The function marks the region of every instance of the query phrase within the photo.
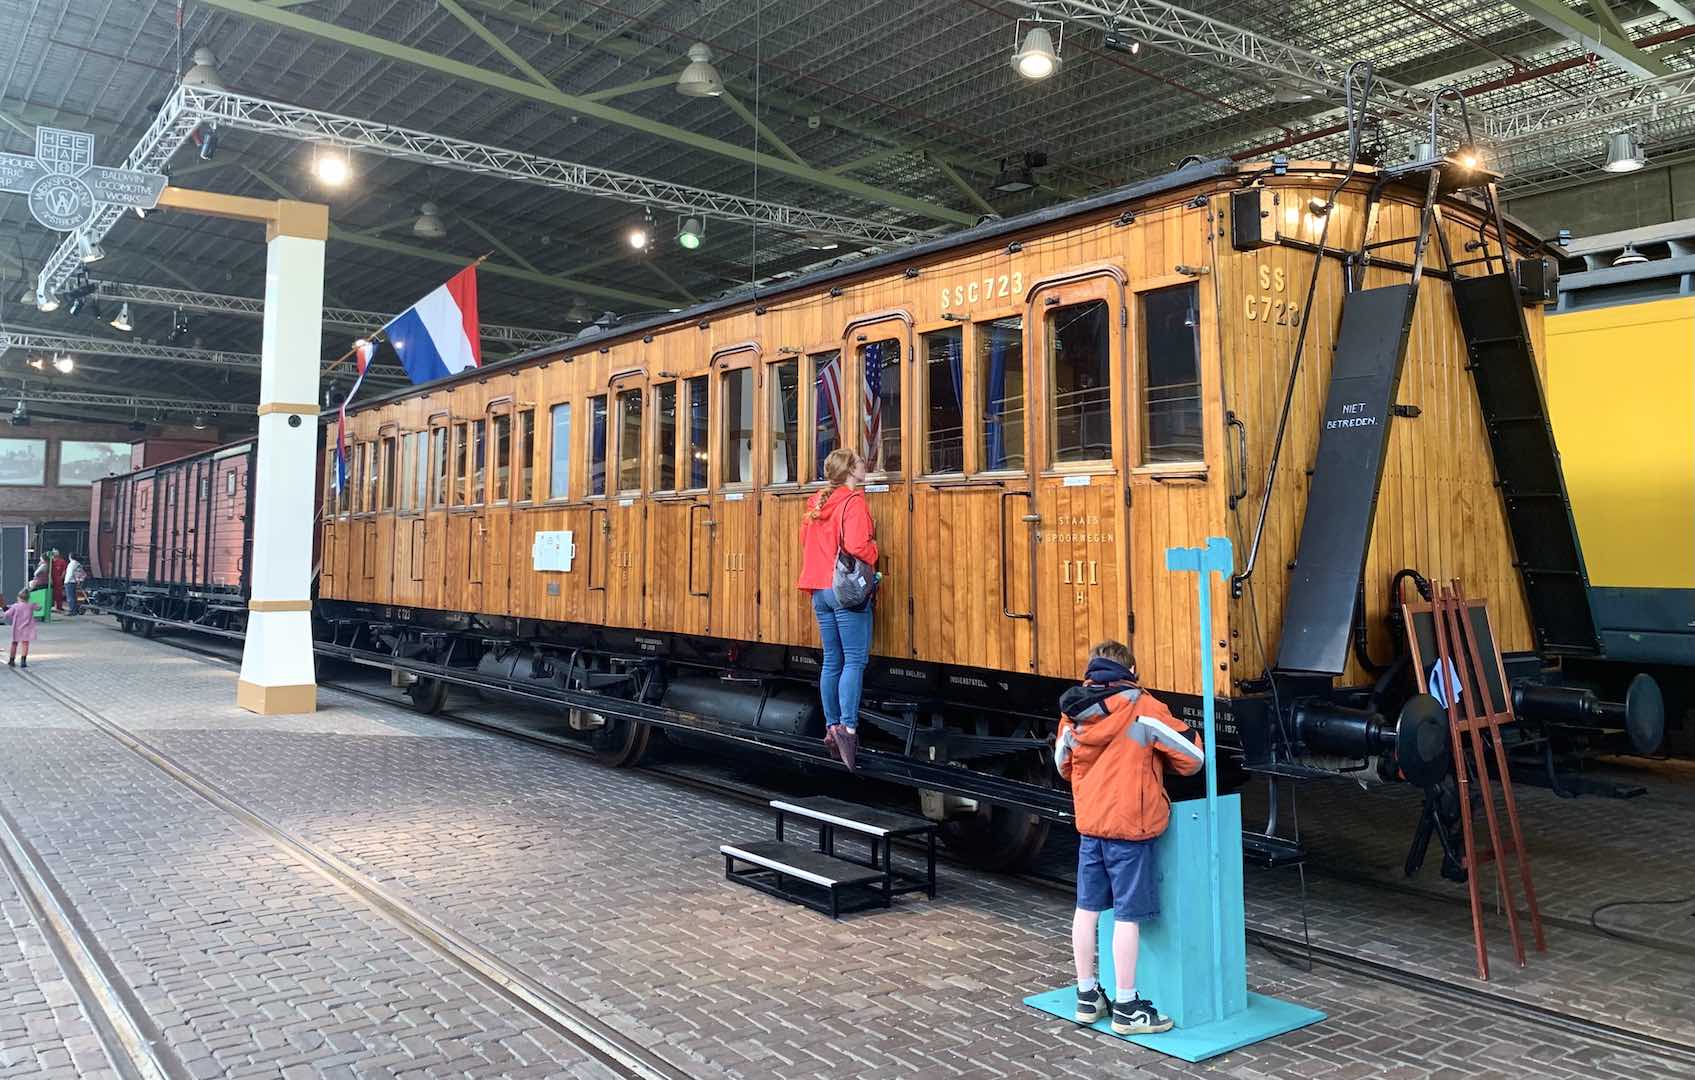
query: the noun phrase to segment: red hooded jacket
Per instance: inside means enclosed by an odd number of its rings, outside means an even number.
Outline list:
[[[806,591],[831,588],[839,536],[841,548],[874,567],[878,559],[875,527],[862,492],[844,485],[834,489],[822,507],[818,521],[803,521],[801,532],[803,562],[796,588]],[[808,509],[815,508],[823,496],[822,491],[809,500]]]

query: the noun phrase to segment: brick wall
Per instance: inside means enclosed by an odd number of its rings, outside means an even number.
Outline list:
[[[39,486],[20,486],[0,484],[0,524],[38,524],[48,521],[85,521],[89,519],[90,489],[88,485],[58,486],[61,442],[82,440],[131,443],[144,440],[167,439],[205,441],[210,439],[222,442],[216,429],[197,431],[187,424],[148,425],[144,433],[131,432],[127,425],[38,419],[22,428],[0,423],[0,440],[16,438],[46,441],[46,484]]]

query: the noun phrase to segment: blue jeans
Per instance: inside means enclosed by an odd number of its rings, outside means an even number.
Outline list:
[[[65,590],[67,605],[67,615],[74,616],[78,614],[77,586],[74,583],[66,582]]]
[[[818,623],[823,652],[823,660],[820,676],[820,694],[827,725],[843,724],[850,730],[857,730],[864,671],[868,658],[872,634],[873,604],[869,604],[861,611],[849,611],[838,606],[832,589],[819,589],[812,592],[813,609]]]

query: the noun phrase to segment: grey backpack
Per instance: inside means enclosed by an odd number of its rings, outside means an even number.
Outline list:
[[[832,590],[839,607],[853,611],[863,611],[874,596],[879,585],[879,579],[875,568],[844,549],[846,506],[844,501],[838,526],[838,538],[836,559],[832,577]]]

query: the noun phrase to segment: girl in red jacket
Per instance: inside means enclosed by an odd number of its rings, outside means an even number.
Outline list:
[[[857,730],[864,669],[869,656],[874,604],[870,601],[856,611],[841,607],[832,591],[833,571],[838,551],[845,551],[874,567],[878,557],[875,528],[860,488],[866,476],[866,462],[856,450],[843,447],[830,453],[823,464],[827,486],[810,500],[800,533],[804,559],[796,587],[810,594],[822,644],[823,662],[820,674],[820,696],[827,723],[825,744],[852,770],[858,745]]]

